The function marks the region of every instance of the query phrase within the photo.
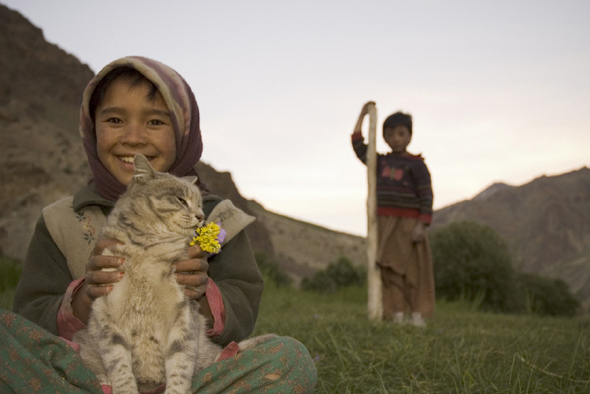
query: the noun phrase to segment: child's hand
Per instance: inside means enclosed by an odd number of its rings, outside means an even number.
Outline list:
[[[364,118],[368,113],[369,112],[369,108],[371,105],[375,105],[375,102],[371,101],[368,102],[363,105],[365,106],[363,106],[356,125],[355,126],[354,133],[361,133],[362,131],[362,125]]]
[[[194,245],[189,247],[187,252],[189,259],[174,263],[176,270],[176,278],[178,283],[187,286],[184,293],[191,299],[198,299],[204,294],[207,286],[208,278],[208,263],[207,261],[208,253],[202,251],[198,245]]]
[[[102,252],[107,248],[115,245],[119,242],[111,239],[99,239],[92,252],[86,266],[85,281],[81,288],[75,293],[71,303],[73,315],[83,322],[84,324],[88,324],[90,314],[93,301],[97,298],[107,295],[113,288],[112,284],[117,283],[123,276],[123,272],[119,271],[124,261],[123,258],[115,256],[102,256]]]
[[[369,112],[369,107],[375,105],[375,102],[371,101],[370,101],[366,103],[365,103],[361,111],[361,116],[364,116],[368,114]]]
[[[107,295],[112,289],[114,284],[121,280],[124,274],[120,269],[125,259],[115,256],[102,256],[104,249],[116,245],[118,241],[111,239],[100,239],[97,242],[86,265],[85,285],[85,290],[87,294],[92,300]]]
[[[424,222],[419,221],[416,225],[413,230],[412,237],[412,241],[415,242],[423,242],[426,236],[426,226]]]

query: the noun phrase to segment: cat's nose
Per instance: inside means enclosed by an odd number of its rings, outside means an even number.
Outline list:
[[[201,211],[197,213],[195,214],[197,215],[195,215],[199,222],[203,221],[205,217],[204,213]]]

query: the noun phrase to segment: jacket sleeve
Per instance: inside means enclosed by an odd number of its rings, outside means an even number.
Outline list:
[[[58,336],[57,321],[57,315],[67,288],[73,280],[67,265],[66,259],[51,238],[42,216],[38,221],[30,244],[14,299],[13,311],[34,322]]]
[[[240,231],[231,241],[226,244],[220,253],[212,257],[209,262],[209,275],[220,291],[223,301],[225,312],[225,319],[223,332],[218,336],[210,338],[215,342],[224,346],[233,341],[239,342],[249,336],[253,330],[258,314],[259,306],[264,286],[262,275],[259,270],[247,237],[244,231]]]
[[[208,274],[221,294],[224,315],[223,330],[218,334],[209,338],[218,344],[225,346],[233,341],[239,342],[249,336],[254,328],[264,287],[264,283],[247,236],[242,228],[228,243],[224,245],[219,253],[210,257]],[[208,217],[216,206],[223,200],[213,194],[204,198],[203,210]]]

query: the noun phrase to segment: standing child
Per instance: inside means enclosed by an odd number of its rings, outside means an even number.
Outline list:
[[[180,75],[162,63],[142,57],[126,57],[110,63],[91,80],[83,95],[80,120],[80,130],[93,178],[72,197],[66,198],[44,208],[31,242],[14,300],[14,310],[29,320],[1,311],[0,332],[5,340],[0,350],[13,355],[12,374],[0,373],[0,380],[11,392],[31,392],[35,389],[74,392],[73,387],[81,387],[81,377],[73,367],[63,368],[63,360],[75,360],[70,365],[79,367],[81,363],[57,336],[68,340],[88,322],[94,300],[109,293],[124,274],[123,259],[116,256],[102,256],[101,252],[114,241],[97,238],[102,223],[131,180],[134,155],[140,153],[147,157],[155,170],[179,176],[196,175],[194,168],[202,153],[199,112],[193,92]],[[200,304],[201,311],[208,319],[208,334],[215,343],[225,347],[223,360],[205,369],[193,377],[192,391],[202,390],[209,393],[263,391],[268,392],[311,391],[316,378],[315,367],[306,349],[293,338],[280,337],[235,356],[236,343],[250,335],[255,325],[263,288],[263,281],[244,230],[247,219],[234,228],[234,234],[218,254],[210,256],[197,245],[187,248],[188,260],[175,262],[177,281],[187,286],[186,295]],[[222,200],[204,190],[203,209],[207,216]],[[242,215],[229,201],[224,201],[229,211]],[[95,377],[84,383],[97,388]],[[204,294],[191,289],[206,287]],[[102,387],[108,393],[111,387]],[[40,364],[42,369],[31,367]]]
[[[431,252],[425,228],[431,223],[433,197],[430,173],[421,155],[414,155],[406,152],[412,136],[412,115],[396,112],[387,118],[383,125],[383,138],[393,151],[385,155],[379,154],[377,161],[377,206],[378,238],[377,263],[380,269],[383,287],[383,303],[384,319],[402,323],[406,312],[410,313],[411,323],[417,326],[425,326],[424,318],[432,317],[434,310],[434,284]],[[368,102],[363,107],[352,135],[352,144],[357,157],[366,164],[368,146],[364,143],[361,131],[364,118],[373,102]]]

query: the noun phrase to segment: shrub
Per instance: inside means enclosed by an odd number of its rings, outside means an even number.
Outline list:
[[[312,279],[306,278],[302,280],[301,289],[325,293],[334,293],[337,289],[355,285],[360,287],[365,283],[367,274],[365,268],[355,266],[348,257],[341,256],[335,261],[329,264],[325,270],[317,271]]]
[[[570,293],[568,285],[562,279],[553,279],[544,277],[531,273],[520,273],[517,278],[519,287],[524,294],[528,312],[540,315],[563,316],[575,316],[581,303]]]
[[[291,286],[292,282],[292,278],[287,275],[280,267],[280,265],[276,261],[269,259],[265,252],[257,252],[255,256],[259,269],[263,275],[265,277],[275,283],[279,287],[287,287]]]
[[[435,283],[437,296],[452,300],[462,299],[473,300],[481,300],[481,308],[502,311],[516,311],[522,309],[522,299],[518,297],[516,290],[516,274],[513,264],[513,258],[505,241],[490,227],[473,222],[455,222],[438,230],[431,235],[431,241],[434,265]]]
[[[13,259],[9,259],[3,256],[0,256],[0,292],[2,292],[11,289],[15,289],[19,281],[22,270],[22,264],[18,261]]]

